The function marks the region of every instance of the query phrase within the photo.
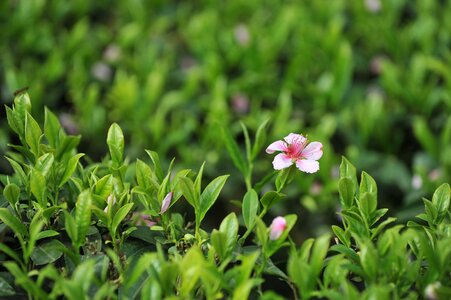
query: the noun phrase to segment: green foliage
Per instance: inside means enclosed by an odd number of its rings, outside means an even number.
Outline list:
[[[449,236],[451,163],[451,80],[449,51],[451,8],[450,1],[238,1],[71,1],[5,1],[0,1],[0,20],[4,20],[0,37],[0,95],[6,109],[0,112],[0,297],[58,299],[234,298],[238,299],[319,298],[348,299],[450,298]],[[275,172],[263,149],[272,142],[300,129],[312,141],[321,141],[324,147],[318,174],[301,174],[295,167]],[[271,218],[281,215],[288,221],[284,233],[276,240],[271,240]],[[169,194],[170,200],[163,212],[163,201]]]
[[[157,152],[148,151],[152,166],[141,159],[132,164],[123,156],[125,144],[121,128],[116,124],[112,125],[106,139],[111,153],[100,163],[80,162],[85,156],[76,152],[75,143],[68,147],[60,140],[70,140],[50,111],[46,110],[47,120],[43,134],[37,122],[34,130],[10,153],[9,160],[16,173],[7,177],[2,189],[4,207],[0,209],[1,230],[6,238],[0,245],[2,264],[8,276],[0,276],[0,294],[7,296],[29,295],[39,299],[64,297],[69,299],[138,298],[164,297],[241,299],[251,297],[272,298],[274,293],[264,282],[271,279],[280,279],[292,292],[291,297],[347,299],[361,297],[417,298],[426,293],[449,296],[450,268],[449,232],[450,218],[450,185],[445,183],[438,187],[430,200],[424,199],[425,213],[418,215],[418,222],[410,221],[406,226],[392,217],[382,219],[389,210],[378,207],[378,190],[375,180],[363,171],[358,185],[355,167],[343,156],[338,182],[339,200],[341,204],[342,226],[333,225],[334,245],[329,234],[307,239],[300,246],[289,236],[299,217],[294,213],[278,218],[284,225],[267,225],[265,216],[285,199],[281,189],[289,191],[289,184],[300,174],[292,167],[278,173],[271,190],[269,180],[265,183],[267,191],[263,194],[248,180],[249,190],[242,196],[241,217],[231,212],[220,223],[219,228],[208,231],[203,224],[211,208],[222,193],[229,175],[218,176],[203,187],[204,163],[197,173],[184,169],[174,172],[173,160],[165,173]],[[17,128],[31,120],[31,116],[19,112],[23,94],[9,113],[15,116]],[[194,222],[176,211],[179,199],[194,208]],[[252,146],[245,126],[247,165],[252,165]],[[283,253],[288,257],[286,263],[279,264],[272,258]],[[64,147],[64,152],[57,154],[59,147]],[[360,281],[366,285],[364,289],[359,288]],[[168,209],[163,211],[164,198]]]

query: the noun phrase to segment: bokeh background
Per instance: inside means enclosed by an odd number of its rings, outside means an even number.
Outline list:
[[[118,122],[126,136],[126,151],[131,163],[137,158],[145,159],[144,149],[156,150],[166,164],[175,156],[177,168],[197,168],[206,160],[205,176],[210,179],[224,173],[233,174],[210,218],[214,227],[234,207],[230,200],[242,200],[246,186],[227,153],[218,131],[220,126],[228,126],[244,149],[240,120],[253,132],[268,118],[267,144],[292,132],[303,133],[325,145],[320,172],[312,175],[300,173],[285,192],[288,199],[274,207],[268,219],[278,214],[297,213],[301,216],[296,228],[298,237],[315,235],[327,229],[329,224],[337,222],[338,200],[337,186],[338,166],[343,154],[360,170],[367,170],[378,182],[381,206],[391,208],[390,214],[405,221],[422,211],[422,196],[429,197],[439,184],[451,179],[451,1],[424,0],[290,1],[271,0],[187,1],[102,1],[2,0],[0,5],[0,99],[2,104],[12,105],[14,90],[28,86],[34,118],[43,123],[45,105],[53,110],[69,133],[84,136],[78,150],[97,162],[107,154],[106,132],[112,122]],[[14,142],[2,107],[0,111],[0,173],[11,172],[3,156],[8,152],[7,143]],[[259,180],[272,170],[272,157],[262,151],[255,164],[254,180]]]

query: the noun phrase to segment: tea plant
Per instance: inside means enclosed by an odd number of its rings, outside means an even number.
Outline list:
[[[165,169],[157,152],[146,150],[147,158],[131,161],[124,155],[125,139],[119,124],[111,124],[106,139],[109,153],[101,162],[95,163],[76,149],[81,137],[66,134],[54,114],[46,108],[43,128],[30,113],[31,103],[28,93],[20,93],[6,110],[8,124],[17,135],[17,145],[11,145],[6,157],[14,171],[12,175],[1,174],[2,194],[0,201],[1,259],[0,292],[1,297],[40,299],[216,299],[220,298],[243,299],[251,298],[272,299],[294,298],[361,299],[445,299],[451,297],[451,251],[448,246],[451,241],[450,186],[445,182],[433,193],[432,200],[424,199],[425,212],[406,224],[386,216],[388,209],[379,208],[376,181],[364,171],[358,180],[355,168],[346,158],[342,159],[338,184],[341,226],[334,225],[329,233],[298,243],[289,236],[298,219],[296,212],[268,220],[267,216],[278,204],[289,200],[288,187],[296,177],[309,176],[319,169],[324,147],[320,142],[308,142],[305,136],[293,133],[265,148],[267,153],[281,152],[274,157],[273,165],[276,170],[255,183],[253,177],[253,161],[266,143],[265,132],[268,123],[261,123],[253,140],[244,125],[245,149],[244,155],[226,127],[221,130],[221,138],[248,189],[240,201],[235,201],[242,211],[233,211],[221,220],[218,228],[210,230],[204,225],[209,213],[227,182],[229,175],[221,175],[208,182],[203,178],[205,163],[196,171],[179,167],[174,159]],[[279,281],[283,283],[283,290],[273,290],[272,285]],[[281,261],[274,259],[280,255],[285,258]]]

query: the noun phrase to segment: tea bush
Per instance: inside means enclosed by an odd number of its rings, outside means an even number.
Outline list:
[[[228,213],[217,229],[210,230],[203,228],[203,222],[228,180],[229,175],[221,175],[206,183],[203,179],[204,164],[196,171],[178,166],[173,160],[167,168],[163,167],[156,151],[146,150],[149,159],[130,161],[124,156],[125,138],[117,123],[110,126],[105,140],[110,153],[100,162],[91,162],[76,150],[81,137],[66,134],[54,114],[46,108],[43,128],[30,114],[31,102],[27,92],[16,96],[13,108],[6,107],[8,123],[18,137],[19,145],[12,145],[7,159],[14,170],[13,176],[1,175],[2,191],[0,214],[2,237],[0,245],[2,265],[0,293],[3,297],[43,299],[65,298],[70,299],[163,299],[221,298],[244,299],[251,298],[274,299],[292,298],[365,299],[445,299],[451,297],[451,250],[448,246],[451,241],[450,186],[445,182],[434,193],[431,200],[423,199],[425,211],[406,224],[385,216],[389,210],[378,207],[378,192],[375,180],[364,171],[358,180],[355,167],[345,158],[341,161],[338,184],[341,224],[330,227],[332,232],[296,244],[288,235],[298,219],[295,213],[279,216],[268,227],[263,218],[278,202],[285,201],[293,178],[309,176],[316,171],[323,152],[321,142],[308,143],[304,136],[293,134],[268,146],[266,152],[283,151],[273,160],[274,167],[279,170],[269,174],[265,183],[253,184],[250,179],[254,157],[267,143],[263,133],[267,125],[263,123],[252,141],[246,133],[246,156],[242,155],[235,141],[224,131],[224,139],[234,163],[243,173],[247,190],[238,204],[242,209]],[[194,212],[192,217],[180,210],[181,202],[187,203]],[[285,284],[282,290],[275,291],[271,286],[279,280]],[[281,252],[285,260],[273,260]]]

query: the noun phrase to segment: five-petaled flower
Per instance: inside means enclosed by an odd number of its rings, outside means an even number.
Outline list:
[[[270,240],[276,240],[280,237],[287,227],[286,221],[284,217],[278,216],[273,221],[270,227],[270,231],[269,236]]]
[[[279,170],[289,167],[294,163],[299,170],[308,173],[313,173],[319,170],[319,164],[317,160],[321,158],[323,153],[322,148],[322,144],[319,142],[314,142],[308,143],[307,138],[300,134],[291,133],[283,139],[285,141],[279,140],[269,145],[266,150],[267,153],[271,154],[278,150],[282,152],[275,156],[273,163],[274,169]]]

